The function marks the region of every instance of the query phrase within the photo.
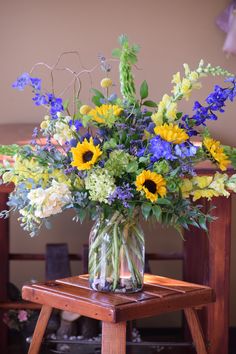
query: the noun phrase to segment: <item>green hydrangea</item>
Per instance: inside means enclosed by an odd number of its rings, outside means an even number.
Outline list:
[[[89,199],[93,201],[103,202],[108,204],[108,198],[110,194],[114,191],[116,187],[115,183],[114,178],[110,175],[108,170],[103,168],[104,169],[98,169],[90,171],[85,179],[85,188],[88,190],[89,194]]]
[[[168,162],[165,160],[163,160],[159,162],[155,162],[153,166],[153,171],[160,174],[166,174],[170,171],[170,167]]]
[[[135,162],[135,158],[128,153],[121,150],[115,150],[110,153],[110,154],[109,158],[105,165],[106,168],[112,176],[119,177],[123,174],[129,170],[129,166],[134,160]]]

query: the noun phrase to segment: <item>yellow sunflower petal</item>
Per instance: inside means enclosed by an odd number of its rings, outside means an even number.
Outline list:
[[[223,148],[220,143],[220,141],[215,140],[209,137],[205,137],[203,141],[203,147],[209,156],[210,159],[217,164],[222,171],[225,171],[231,162],[228,158],[226,154],[224,152]]]
[[[78,170],[89,170],[97,161],[100,156],[101,156],[102,152],[99,147],[99,145],[95,146],[91,137],[90,140],[85,139],[82,143],[78,143],[76,147],[70,150],[72,154],[73,159],[72,160],[71,165],[78,168]]]
[[[164,178],[159,174],[152,172],[149,170],[143,170],[142,173],[138,175],[135,182],[137,192],[138,191],[143,191],[145,194],[146,198],[150,200],[151,202],[155,202],[157,200],[158,196],[164,197],[166,194],[166,182]]]
[[[187,133],[186,133],[184,129],[178,127],[178,125],[175,125],[171,123],[169,124],[165,123],[165,124],[158,126],[157,125],[154,129],[155,134],[160,136],[163,140],[165,140],[174,144],[180,144],[184,142],[189,139],[189,137]]]

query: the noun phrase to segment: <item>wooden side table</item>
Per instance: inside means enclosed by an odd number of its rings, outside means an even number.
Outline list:
[[[189,283],[168,278],[146,274],[144,280],[144,288],[142,292],[130,294],[119,294],[95,292],[89,288],[88,279],[87,275],[78,276],[44,283],[38,283],[24,286],[22,292],[23,299],[43,305],[35,330],[29,350],[29,354],[38,354],[46,327],[53,308],[74,312],[92,318],[97,319],[102,321],[102,354],[126,354],[126,321],[148,317],[152,317],[164,313],[179,310],[184,310],[191,334],[198,354],[207,354],[207,351],[198,317],[196,310],[197,307],[207,305],[215,300],[214,293],[212,289],[208,287]]]

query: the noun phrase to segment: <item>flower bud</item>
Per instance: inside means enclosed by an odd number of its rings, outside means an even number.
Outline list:
[[[102,79],[100,84],[102,88],[110,88],[108,87],[112,86],[112,80],[109,78],[105,78],[103,79]]]
[[[91,107],[87,105],[82,105],[80,108],[80,114],[85,115],[89,113],[91,109]]]

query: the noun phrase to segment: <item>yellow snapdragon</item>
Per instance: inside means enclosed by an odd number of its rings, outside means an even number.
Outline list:
[[[189,64],[184,64],[185,76],[182,80],[179,72],[173,75],[172,82],[174,85],[172,92],[174,95],[174,100],[184,98],[188,100],[190,96],[193,89],[197,89],[201,88],[201,83],[199,82],[198,81],[201,76],[201,74],[196,71],[191,71],[188,65]]]
[[[157,112],[152,115],[152,119],[155,124],[158,125],[162,125],[164,121],[164,120],[168,122],[172,122],[176,119],[177,109],[177,103],[172,101],[174,99],[166,94],[161,98],[163,99],[158,103],[158,108]]]
[[[228,178],[227,174],[222,174],[218,172],[213,176],[197,176],[190,179],[183,179],[181,187],[181,191],[184,198],[193,197],[193,202],[201,198],[207,198],[209,201],[213,197],[223,196],[228,197],[230,194],[226,188],[229,188],[227,184]]]

